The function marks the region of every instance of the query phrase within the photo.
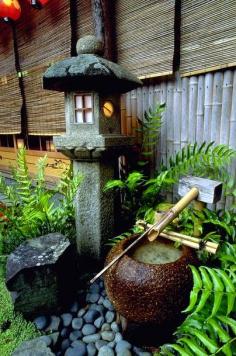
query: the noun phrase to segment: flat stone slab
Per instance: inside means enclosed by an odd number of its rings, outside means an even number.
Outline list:
[[[30,356],[34,355],[35,356],[53,356],[55,355],[47,345],[45,342],[40,339],[40,337],[32,340],[23,342],[12,354],[12,356]]]

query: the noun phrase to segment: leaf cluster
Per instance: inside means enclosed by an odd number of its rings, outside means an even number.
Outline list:
[[[72,167],[65,170],[57,186],[50,189],[47,185],[45,175],[45,171],[47,164],[47,157],[40,158],[37,163],[37,173],[34,179],[30,176],[26,160],[26,150],[23,148],[18,151],[16,168],[13,173],[14,181],[13,185],[8,185],[4,177],[0,176],[0,192],[4,199],[4,203],[0,207],[0,254],[8,254],[26,239],[57,231],[62,233],[72,239],[75,235],[74,206],[73,201],[77,188],[81,181],[81,175],[73,176]]]

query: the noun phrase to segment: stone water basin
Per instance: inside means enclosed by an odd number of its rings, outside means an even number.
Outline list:
[[[190,292],[192,288],[192,274],[188,264],[197,265],[197,260],[195,251],[185,246],[179,248],[175,248],[172,242],[161,238],[151,243],[145,239],[132,249],[129,253],[125,255],[106,272],[105,277],[105,286],[108,295],[118,313],[132,323],[145,324],[152,324],[160,327],[175,324],[181,317],[181,312],[188,304]],[[128,246],[132,242],[138,237],[134,235],[120,242],[112,248],[107,257],[106,263],[110,262]]]

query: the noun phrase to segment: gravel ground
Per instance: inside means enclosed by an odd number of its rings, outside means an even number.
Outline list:
[[[151,353],[133,345],[129,342],[123,339],[119,326],[116,321],[117,319],[116,313],[106,294],[103,281],[100,279],[91,285],[87,291],[81,291],[77,299],[66,312],[60,315],[51,315],[50,317],[42,315],[34,319],[34,323],[39,330],[44,332],[48,335],[41,336],[40,340],[44,342],[52,351],[57,356],[116,356],[151,356]],[[86,307],[81,308],[82,304],[84,307],[84,298],[86,301]]]

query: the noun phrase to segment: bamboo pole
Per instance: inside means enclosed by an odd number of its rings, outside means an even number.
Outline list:
[[[189,78],[183,78],[182,81],[182,103],[181,101],[182,108],[181,127],[181,148],[182,148],[187,145],[188,141],[188,130],[189,122],[188,124],[189,108],[189,104],[188,106],[189,98]]]
[[[206,75],[205,80],[205,86],[204,105],[204,124],[203,137],[204,141],[209,142],[210,142],[211,138],[211,128],[212,108],[212,103],[213,83],[213,75],[214,74],[210,73]]]
[[[198,84],[197,103],[197,114],[196,133],[196,140],[198,143],[202,143],[203,142],[203,138],[204,120],[204,77],[202,74],[198,79]]]

